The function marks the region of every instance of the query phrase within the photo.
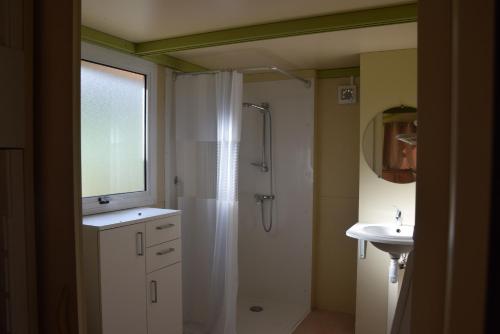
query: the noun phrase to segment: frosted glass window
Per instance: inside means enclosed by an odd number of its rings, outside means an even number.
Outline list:
[[[146,191],[146,79],[145,75],[119,69],[86,61],[81,61],[81,141],[82,171],[82,191],[83,197],[88,197]]]

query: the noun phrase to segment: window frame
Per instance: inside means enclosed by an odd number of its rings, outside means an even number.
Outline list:
[[[82,214],[86,215],[120,210],[130,208],[145,206],[155,205],[157,198],[157,127],[156,129],[158,111],[157,106],[158,87],[157,82],[157,65],[143,59],[87,43],[82,42],[81,47],[81,60],[145,75],[146,81],[146,162],[145,170],[146,174],[145,182],[146,191],[133,192],[89,197],[82,197]],[[110,202],[106,204],[100,204],[98,198],[105,196]]]

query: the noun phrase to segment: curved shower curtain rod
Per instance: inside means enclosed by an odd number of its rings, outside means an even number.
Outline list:
[[[267,67],[263,67],[247,68],[232,69],[237,71],[242,73],[260,71],[273,71],[278,72],[290,78],[298,80],[304,83],[307,88],[311,88],[311,80],[305,79],[290,72],[279,68],[275,66],[269,66]],[[186,75],[214,74],[219,73],[224,71],[228,71],[232,70],[231,68],[226,70],[212,70],[197,72],[186,72],[174,71],[174,81],[177,76]]]

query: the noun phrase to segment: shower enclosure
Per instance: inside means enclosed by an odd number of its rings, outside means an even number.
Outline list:
[[[306,316],[310,309],[312,254],[313,137],[314,121],[314,88],[308,88],[296,80],[280,80],[276,81],[245,83],[243,87],[243,101],[254,105],[246,104],[243,109],[239,164],[239,290],[237,334],[290,334],[298,323]]]
[[[179,208],[183,209],[183,291],[185,334],[290,334],[310,310],[312,257],[312,232],[314,89],[297,80],[287,80],[247,83],[243,84],[243,96],[240,100],[241,116],[241,137],[238,145],[227,153],[234,154],[237,164],[233,167],[237,181],[234,186],[237,193],[233,216],[221,228],[231,227],[236,236],[225,240],[231,245],[224,253],[231,261],[236,261],[236,275],[224,276],[225,270],[219,270],[213,256],[219,243],[216,213],[220,175],[214,171],[220,169],[220,147],[217,143],[218,100],[213,97],[218,94],[212,73],[187,76],[175,82],[175,147],[177,184],[175,189]],[[232,330],[214,331],[211,321],[217,317],[210,301],[219,300],[213,296],[214,286],[219,291],[234,291],[234,287],[238,287],[237,305],[223,311],[236,321],[236,333]],[[232,293],[221,296],[227,300],[236,300]]]

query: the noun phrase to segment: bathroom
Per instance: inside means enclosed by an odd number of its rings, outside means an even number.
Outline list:
[[[300,1],[279,1],[260,6],[245,1],[123,2],[116,0],[82,0],[73,13],[79,20],[75,43],[60,48],[73,55],[75,95],[60,97],[71,101],[74,111],[59,117],[35,118],[35,136],[44,136],[34,147],[35,171],[35,190],[25,189],[35,195],[33,211],[43,227],[50,223],[53,210],[59,210],[57,217],[72,217],[77,223],[52,233],[30,225],[15,233],[27,236],[21,244],[10,243],[7,254],[20,254],[30,271],[30,238],[37,238],[37,277],[9,285],[27,273],[12,266],[1,294],[19,296],[20,284],[37,285],[39,300],[26,298],[29,311],[50,300],[58,313],[56,322],[46,321],[46,329],[57,323],[64,333],[77,324],[78,332],[97,334],[131,333],[212,334],[365,334],[406,333],[423,324],[424,292],[422,281],[430,284],[425,267],[443,271],[440,280],[460,265],[444,267],[439,264],[459,253],[436,252],[432,261],[425,264],[422,256],[443,243],[432,244],[431,233],[447,234],[446,227],[421,222],[433,215],[429,208],[442,202],[431,199],[449,186],[430,165],[430,161],[451,164],[433,143],[443,127],[429,125],[447,121],[429,113],[440,107],[421,97],[431,93],[422,82],[422,65],[433,63],[423,51],[419,9],[417,3],[380,0],[358,2],[313,0],[306,8]],[[24,165],[18,151],[0,149],[0,183],[8,201],[23,195],[8,191],[21,181]],[[20,310],[0,309],[0,329],[24,328]],[[72,164],[72,183],[55,178],[55,158]],[[66,205],[67,197],[59,196],[60,204],[51,196],[57,189],[74,195],[74,206]],[[444,221],[448,218],[444,205],[433,212]],[[41,92],[34,94],[40,105],[51,105]],[[63,281],[64,289],[52,297],[49,290]],[[55,145],[71,155],[49,155]],[[40,309],[40,319],[50,319],[48,308]],[[55,65],[48,68],[56,75],[62,75]],[[69,127],[52,126],[56,119]],[[50,92],[56,80],[42,88]],[[62,274],[50,281],[50,272]],[[66,272],[64,268],[76,268],[73,274]],[[36,72],[41,78],[51,71]],[[63,142],[63,134],[74,139]],[[437,302],[428,311],[440,308]]]
[[[361,145],[369,122],[378,115],[402,105],[416,108],[417,22],[413,22],[292,37],[198,48],[159,54],[151,52],[142,59],[102,44],[132,33],[153,36],[149,31],[138,32],[130,27],[115,35],[120,26],[106,23],[102,4],[83,1],[81,105],[84,272],[96,273],[97,277],[89,277],[86,286],[101,286],[97,289],[89,289],[87,308],[96,308],[100,299],[101,312],[88,311],[88,322],[92,332],[125,332],[145,321],[146,325],[188,334],[208,333],[273,334],[304,333],[326,325],[330,332],[384,333],[390,330],[402,276],[390,284],[386,274],[390,259],[387,253],[368,245],[366,258],[358,260],[357,240],[348,237],[345,232],[357,222],[394,224],[395,206],[401,211],[404,225],[414,225],[415,179],[400,183],[386,181],[368,168],[364,154],[373,144]],[[144,214],[159,228],[165,226],[165,236],[151,243],[146,220],[145,232],[138,231],[140,254],[145,251],[147,319],[137,315],[144,307],[134,300],[141,294],[128,294],[135,282],[127,288],[112,283],[128,273],[130,269],[109,267],[96,259],[96,241],[103,232],[118,231],[115,220],[126,221],[125,228],[145,219]],[[146,93],[117,85],[133,73],[146,74],[129,79],[131,85],[142,85]],[[161,57],[175,57],[185,70],[162,66]],[[160,302],[164,281],[168,281],[172,303],[165,305]],[[144,207],[167,208],[156,215],[145,211]],[[173,314],[170,328],[163,312]],[[146,189],[144,198],[135,198],[139,189]],[[127,217],[139,210],[142,215],[136,220]],[[107,137],[119,145],[106,147]],[[128,321],[121,319],[124,312],[135,314],[126,317]],[[128,135],[121,133],[120,126],[125,126]],[[118,155],[126,148],[131,151],[123,156]],[[168,223],[154,223],[155,217]],[[131,304],[137,304],[136,311],[131,311]],[[162,319],[150,319],[150,313]]]

